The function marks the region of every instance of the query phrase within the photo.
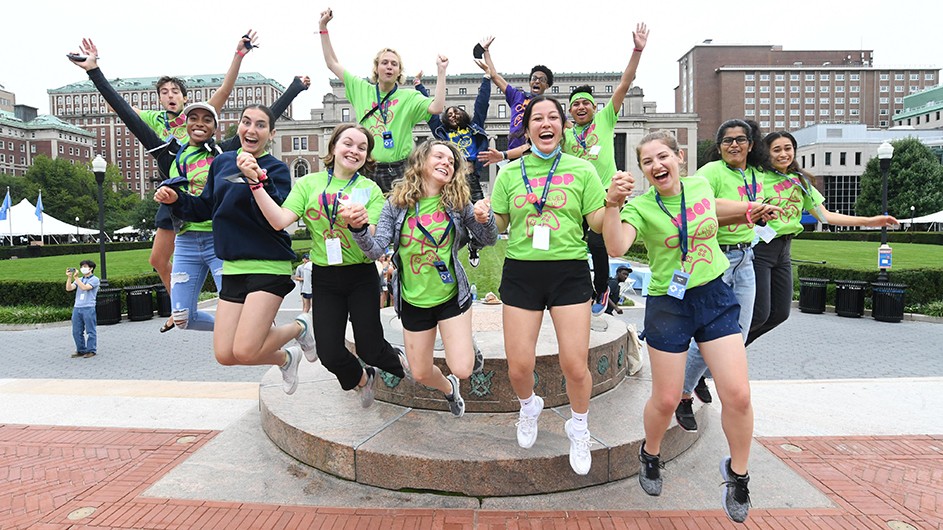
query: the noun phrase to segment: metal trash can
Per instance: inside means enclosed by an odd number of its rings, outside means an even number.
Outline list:
[[[824,313],[826,304],[826,296],[828,280],[817,278],[800,278],[799,311],[806,313],[820,314]]]
[[[100,288],[96,300],[96,316],[98,325],[111,325],[120,322],[121,318],[121,288]]]
[[[131,321],[141,321],[153,318],[154,308],[154,302],[151,286],[130,286],[125,288],[128,313],[128,319]]]
[[[158,315],[165,318],[171,316],[171,299],[163,284],[154,284],[153,288],[156,295],[156,307]]]
[[[839,316],[859,318],[864,314],[864,307],[866,290],[868,285],[867,281],[843,280],[835,280],[836,288],[835,310]]]
[[[903,319],[904,307],[904,297],[907,285],[885,282],[872,282],[872,317],[876,320],[886,322],[899,322]]]

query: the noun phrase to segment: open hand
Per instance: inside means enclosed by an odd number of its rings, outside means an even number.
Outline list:
[[[244,55],[257,46],[256,42],[258,38],[257,33],[250,29],[240,39],[237,45],[236,52]]]
[[[633,37],[635,48],[639,50],[643,50],[646,46],[649,33],[649,31],[645,23],[639,23],[633,33]]]

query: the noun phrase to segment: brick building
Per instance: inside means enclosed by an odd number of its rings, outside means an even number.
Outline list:
[[[155,181],[160,178],[155,162],[108,106],[90,81],[86,80],[46,91],[49,95],[51,113],[72,124],[91,131],[95,138],[94,152],[102,154],[109,163],[117,165],[129,189],[136,191],[143,197],[154,189]],[[220,116],[217,138],[222,138],[238,124],[241,110],[247,105],[257,103],[269,106],[286,90],[281,84],[258,73],[244,73],[239,75],[234,88]],[[155,86],[158,77],[115,79],[109,80],[121,96],[134,107],[144,110],[161,110]],[[188,100],[192,102],[208,101],[223,80],[224,74],[179,77],[186,83]]]
[[[679,83],[675,90],[675,108],[682,112],[696,113],[701,118],[698,139],[712,139],[717,128],[725,119],[745,117],[756,120],[763,130],[794,130],[818,124],[861,124],[871,127],[886,128],[893,125],[894,116],[904,108],[904,98],[939,83],[939,69],[934,67],[873,67],[873,50],[810,50],[788,51],[777,45],[721,45],[708,40],[693,47],[679,59]]]
[[[50,115],[38,115],[36,108],[23,105],[14,105],[14,112],[0,111],[0,174],[22,176],[32,164],[35,157],[39,155],[68,160],[74,163],[86,163],[91,159],[95,146],[95,135],[89,132]]]

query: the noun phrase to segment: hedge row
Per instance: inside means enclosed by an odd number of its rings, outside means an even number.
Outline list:
[[[24,246],[4,247],[0,248],[0,260],[14,258],[31,258],[64,255],[95,253],[99,251],[99,243],[83,243],[81,244],[54,244],[38,246]],[[151,241],[136,241],[134,242],[120,242],[106,243],[106,251],[110,252],[151,248]]]
[[[907,269],[896,271],[892,269],[889,273],[889,283],[906,284],[905,304],[909,306],[926,304],[943,300],[943,269]],[[870,282],[877,281],[878,272],[849,269],[813,264],[798,264],[797,269],[797,277],[794,292],[798,292],[798,278],[819,278],[831,280],[854,280]],[[828,304],[834,304],[834,286],[831,282],[828,287],[827,298]]]
[[[54,281],[5,280],[0,282],[0,306],[34,305],[39,304],[55,307],[70,307],[74,304],[75,293],[65,291],[65,281]],[[160,284],[159,277],[154,273],[145,275],[124,277],[109,280],[108,288],[121,288],[144,285],[148,286]],[[208,275],[202,289],[205,292],[216,292],[216,287],[212,277]],[[122,295],[122,309],[126,312],[126,297]]]
[[[827,232],[817,232],[805,231],[798,235],[797,239],[814,240],[860,241],[869,242],[881,242],[881,230],[857,230],[855,231]],[[943,245],[943,232],[895,231],[888,231],[888,243],[905,243]]]

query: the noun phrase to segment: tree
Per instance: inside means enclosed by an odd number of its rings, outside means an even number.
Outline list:
[[[719,155],[714,140],[708,140],[702,140],[697,143],[697,157],[696,164],[689,164],[689,174],[694,174],[695,171],[708,162],[719,159]],[[696,166],[694,170],[690,169],[692,166]]]
[[[926,215],[943,210],[943,166],[931,150],[914,137],[892,142],[894,152],[888,173],[888,213],[902,220],[910,216],[910,207],[914,206],[919,215]],[[865,216],[882,214],[882,177],[878,158],[874,157],[868,162],[860,181],[860,193],[855,204],[855,214]]]

